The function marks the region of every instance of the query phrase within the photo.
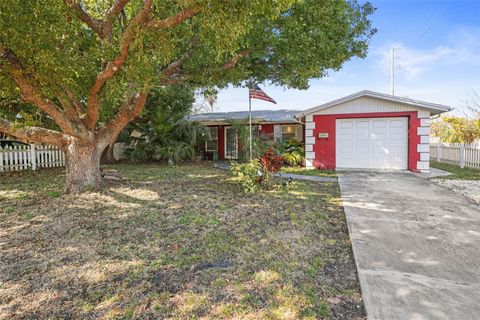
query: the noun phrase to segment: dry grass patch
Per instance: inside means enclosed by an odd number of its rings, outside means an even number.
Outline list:
[[[337,183],[294,182],[288,191],[277,190],[249,195],[244,194],[225,172],[207,165],[193,165],[173,167],[158,165],[121,165],[115,166],[128,180],[100,191],[68,196],[62,193],[64,175],[61,170],[0,175],[0,319],[316,319],[320,318],[339,319],[363,318],[364,313],[343,210],[339,201],[339,189]]]

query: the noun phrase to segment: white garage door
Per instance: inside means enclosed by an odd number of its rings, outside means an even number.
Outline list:
[[[408,145],[408,122],[407,118],[401,117],[395,118],[338,119],[336,123],[336,168],[359,168],[382,169],[407,169]]]

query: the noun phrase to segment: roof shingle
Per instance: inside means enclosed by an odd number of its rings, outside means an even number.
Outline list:
[[[252,121],[259,122],[268,122],[281,123],[298,122],[294,115],[300,111],[298,110],[292,110],[284,109],[282,110],[258,110],[252,111]],[[249,115],[249,111],[238,111],[236,112],[224,112],[208,113],[196,114],[187,116],[187,120],[199,122],[227,122],[231,120],[241,120],[248,119]]]

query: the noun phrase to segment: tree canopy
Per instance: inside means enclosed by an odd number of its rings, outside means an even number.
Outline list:
[[[359,4],[355,1],[339,0],[238,0],[234,1],[214,0],[66,0],[62,1],[42,0],[12,0],[0,2],[0,99],[8,101],[23,99],[21,114],[44,114],[56,124],[52,127],[24,121],[32,118],[4,108],[0,112],[0,130],[25,140],[56,144],[68,150],[89,146],[89,152],[98,153],[116,138],[126,124],[141,113],[148,93],[152,88],[184,83],[194,87],[223,87],[229,84],[241,85],[244,80],[259,82],[269,81],[274,84],[294,88],[307,88],[309,79],[323,77],[330,70],[338,70],[344,62],[355,56],[362,57],[366,56],[369,39],[375,31],[367,17],[375,10],[369,3]]]
[[[466,143],[468,144],[473,143],[480,138],[480,120],[476,119],[471,119],[463,117],[448,116],[444,116],[438,120],[433,122],[431,126],[432,134],[437,137],[439,137],[442,142],[455,143]]]

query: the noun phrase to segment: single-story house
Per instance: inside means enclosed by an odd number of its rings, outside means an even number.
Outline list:
[[[188,120],[195,121],[204,124],[210,128],[210,138],[202,147],[204,152],[210,155],[211,159],[225,160],[228,159],[237,159],[239,155],[239,151],[242,147],[239,142],[234,127],[232,127],[232,122],[239,121],[245,122],[249,117],[248,111],[242,111],[238,112],[229,112],[207,113],[197,114],[188,116]],[[252,111],[252,124],[253,135],[260,136],[280,142],[294,139],[304,143],[304,124],[294,116],[299,110],[264,110],[262,111]]]
[[[453,109],[448,106],[369,91],[363,91],[302,111],[285,110],[269,111],[252,111],[252,117],[260,133],[272,134],[274,140],[286,140],[293,137],[305,142],[306,158],[305,166],[309,168],[328,169],[389,169],[419,171],[429,171],[430,118]],[[231,119],[244,119],[248,117],[248,112],[230,112],[228,113],[209,113],[192,116],[191,120],[197,121],[211,127],[216,138],[212,143],[212,149],[217,148],[220,159],[234,159],[238,153],[238,145],[234,131],[228,126]],[[291,133],[295,127],[295,136]],[[206,149],[210,148],[207,142]]]

